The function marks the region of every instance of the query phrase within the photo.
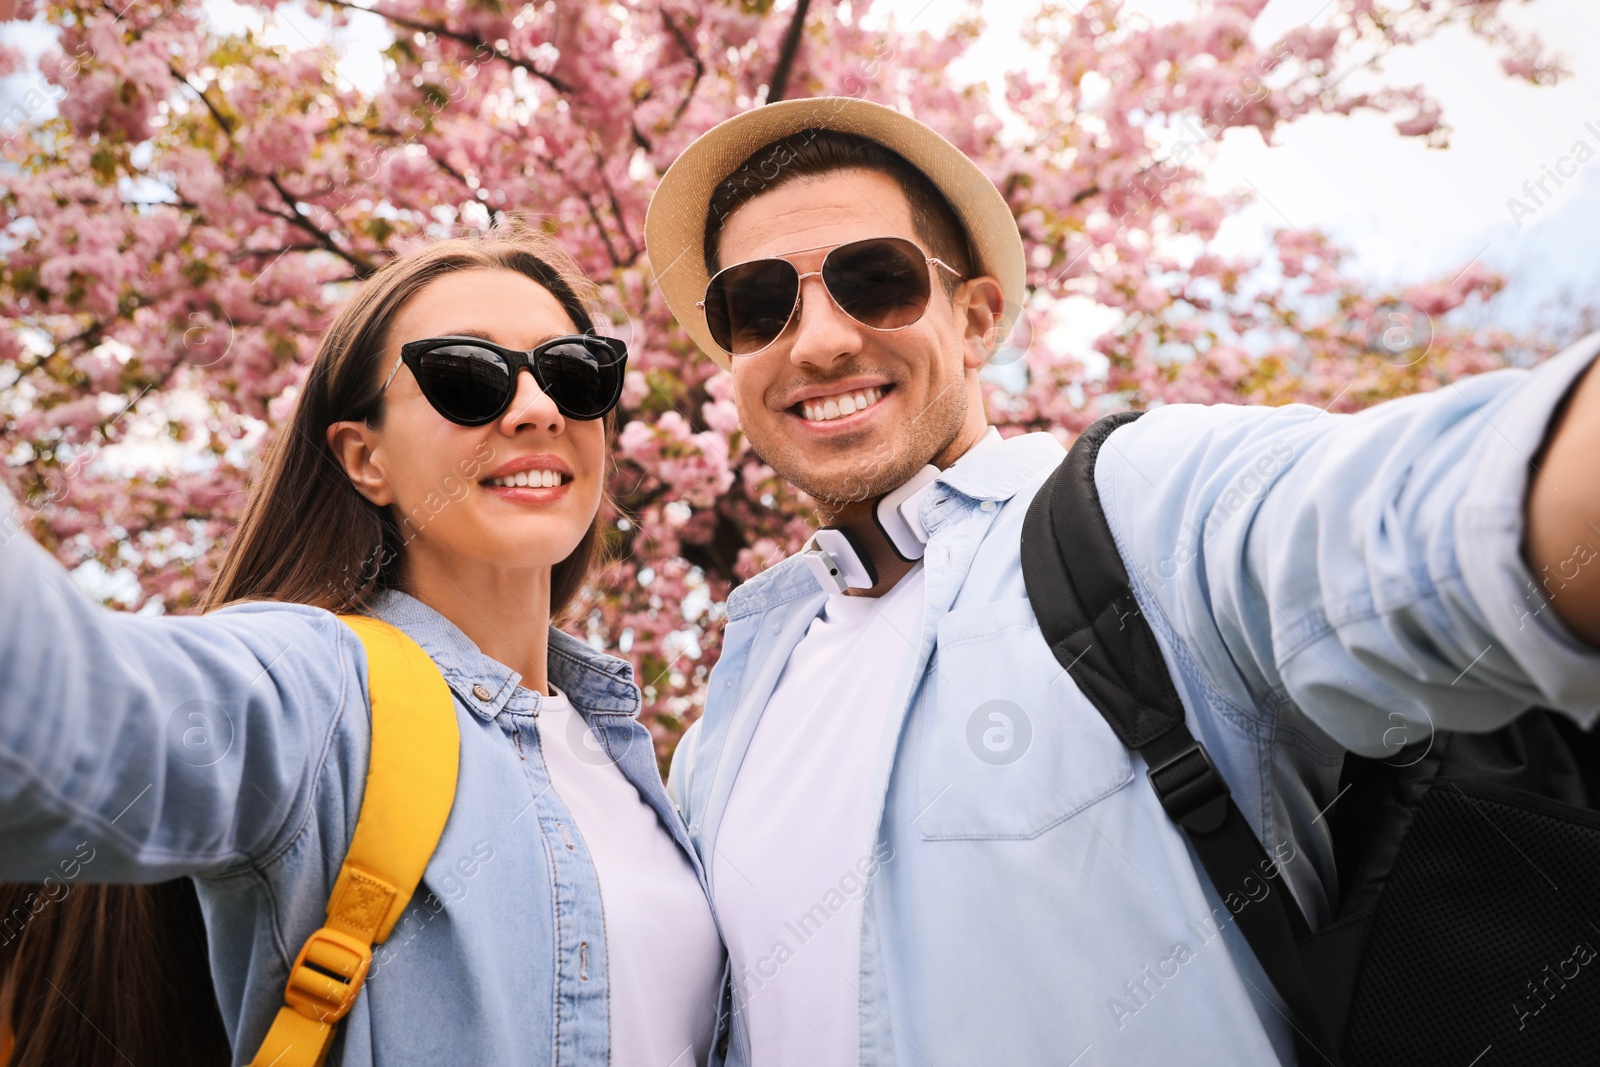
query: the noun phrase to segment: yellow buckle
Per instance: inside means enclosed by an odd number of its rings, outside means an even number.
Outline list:
[[[285,1002],[298,1013],[313,1020],[331,1023],[343,1018],[353,1005],[372,963],[372,946],[341,932],[324,926],[309,937],[291,968],[285,995]]]

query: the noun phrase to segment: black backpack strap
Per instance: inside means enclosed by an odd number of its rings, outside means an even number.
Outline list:
[[[1129,577],[1101,507],[1093,476],[1099,451],[1111,432],[1142,414],[1129,411],[1101,418],[1083,433],[1031,502],[1023,525],[1021,556],[1027,594],[1051,651],[1126,746],[1139,752],[1149,767],[1148,777],[1169,817],[1182,827],[1218,893],[1225,899],[1242,897],[1247,884],[1271,884],[1264,876],[1273,862],[1251,829],[1206,750],[1186,726],[1184,709],[1158,644],[1134,597]],[[1302,1038],[1328,1062],[1337,1063],[1337,1045],[1327,1039],[1322,1010],[1296,945],[1309,935],[1308,923],[1286,890],[1279,889],[1235,912],[1239,928],[1289,1009]]]

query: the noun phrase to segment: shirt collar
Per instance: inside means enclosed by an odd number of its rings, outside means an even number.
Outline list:
[[[1065,447],[1051,433],[1037,432],[1002,439],[996,427],[990,426],[984,436],[936,479],[973,501],[991,500],[1001,502],[1008,500],[1045,470],[1059,463],[1065,454]]]
[[[1035,432],[1004,439],[995,426],[989,426],[984,435],[935,480],[973,502],[988,500],[1004,502],[1061,460],[1066,453],[1063,444],[1049,433]],[[790,601],[820,594],[815,578],[799,555],[793,555],[748,580],[731,592],[727,604],[729,622]],[[936,492],[923,503],[924,524],[929,525],[929,510],[936,505]]]
[[[378,594],[371,605],[371,615],[399,627],[429,654],[452,690],[466,707],[484,719],[492,719],[509,702],[521,682],[520,674],[482,653],[471,639],[439,612],[401,590],[389,589]],[[630,662],[595,650],[586,643],[553,626],[550,630],[547,667],[551,683],[568,694],[570,702],[581,711],[638,715],[641,701]],[[478,686],[491,693],[488,699],[478,699]]]

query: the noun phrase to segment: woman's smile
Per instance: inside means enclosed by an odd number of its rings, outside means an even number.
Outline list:
[[[493,473],[478,482],[494,496],[513,504],[547,504],[562,499],[568,494],[573,477],[570,467],[556,455],[545,453],[516,458],[502,465]]]

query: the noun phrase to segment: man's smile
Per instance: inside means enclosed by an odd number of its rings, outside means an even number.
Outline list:
[[[781,410],[800,421],[817,426],[847,422],[853,424],[868,417],[871,410],[876,408],[894,389],[894,384],[880,379],[872,382],[846,382],[821,385],[797,392]]]

